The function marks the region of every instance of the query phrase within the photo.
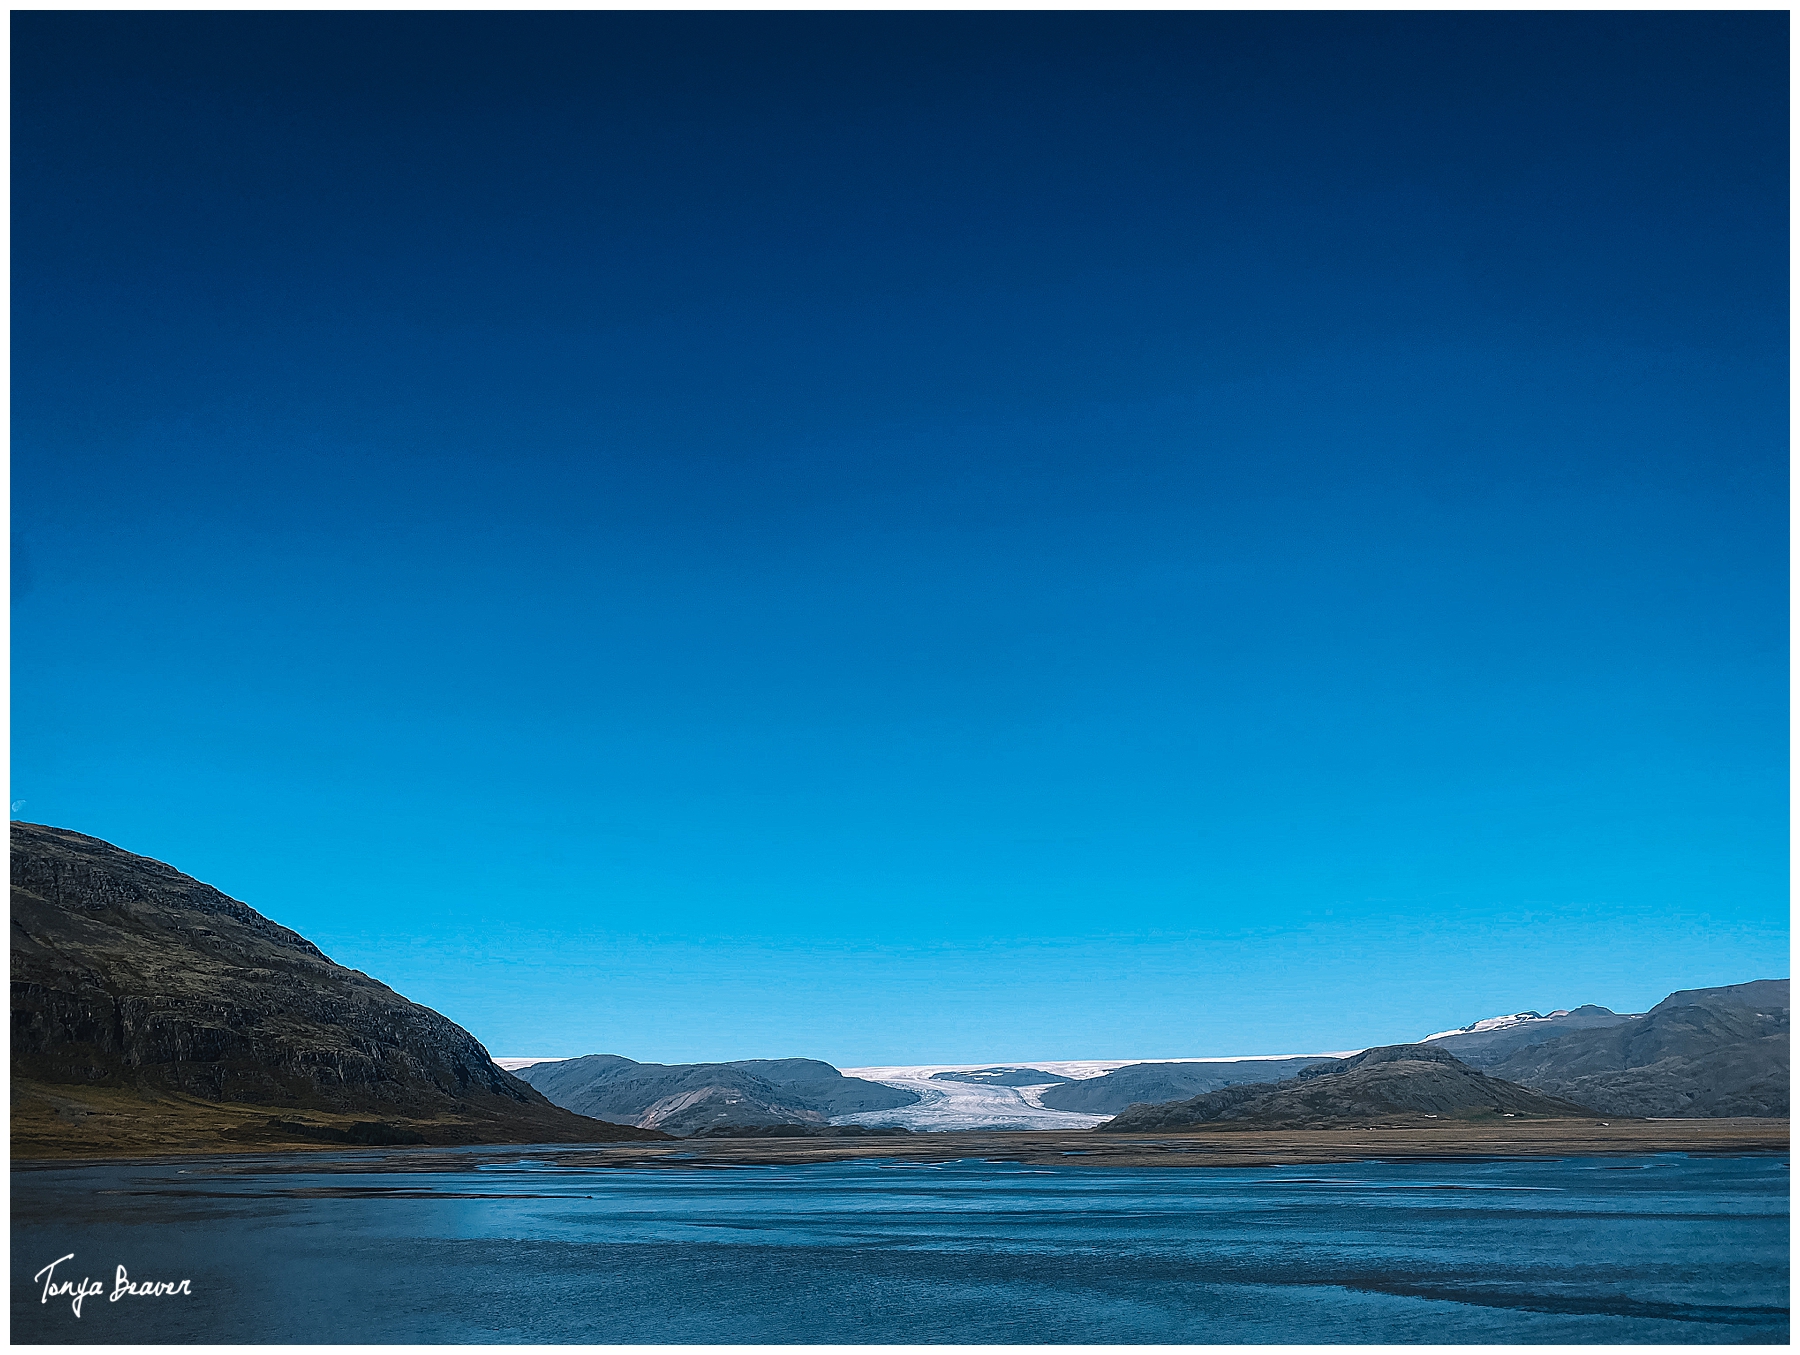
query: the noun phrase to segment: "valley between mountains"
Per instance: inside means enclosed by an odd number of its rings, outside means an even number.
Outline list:
[[[845,1069],[798,1057],[663,1066],[604,1051],[558,1059],[493,1058],[468,1031],[362,973],[337,965],[301,936],[172,867],[67,829],[12,824],[12,1154],[24,1158],[499,1144],[621,1145],[608,1161],[660,1160],[674,1139],[710,1144],[707,1154],[914,1156],[968,1137],[1051,1136],[1092,1146],[1053,1149],[1058,1156],[1120,1161],[1120,1144],[1199,1136],[1215,1148],[1147,1160],[1223,1163],[1279,1139],[1284,1154],[1355,1152],[1342,1132],[1403,1135],[1416,1152],[1516,1150],[1642,1151],[1660,1140],[1786,1151],[1789,985],[1784,978],[1673,993],[1645,1013],[1616,1013],[1599,1006],[1508,1014],[1386,1048],[1263,1057],[1019,1062]]]

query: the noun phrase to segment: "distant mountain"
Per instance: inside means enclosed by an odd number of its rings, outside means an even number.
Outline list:
[[[1649,1016],[1686,1006],[1701,1006],[1720,1012],[1735,1009],[1762,1012],[1788,1012],[1790,1003],[1790,981],[1786,979],[1755,981],[1720,987],[1676,991],[1650,1009]]]
[[[1037,1069],[1014,1067],[997,1067],[974,1071],[947,1071],[931,1074],[933,1081],[951,1081],[992,1086],[1025,1087],[1070,1083],[1075,1079]]]
[[[1170,1102],[1235,1085],[1267,1082],[1292,1076],[1327,1059],[1316,1056],[1284,1059],[1247,1059],[1224,1062],[1176,1062],[1131,1064],[1099,1077],[1068,1081],[1041,1094],[1040,1103],[1053,1109],[1113,1116],[1133,1104]]]
[[[583,1115],[683,1135],[726,1126],[824,1125],[828,1118],[904,1107],[919,1100],[914,1093],[844,1076],[830,1064],[808,1059],[762,1060],[686,1065],[643,1064],[615,1055],[593,1055],[523,1068],[518,1075],[555,1103]]]
[[[1481,1020],[1461,1029],[1427,1036],[1423,1042],[1445,1049],[1473,1067],[1489,1067],[1523,1048],[1541,1044],[1578,1030],[1607,1028],[1620,1025],[1636,1018],[1613,1012],[1606,1007],[1589,1004],[1570,1010],[1558,1010],[1545,1015],[1530,1011]]]
[[[1767,980],[1711,989],[1685,990],[1670,995],[1648,1012],[1602,1028],[1578,1031],[1519,1050],[1491,1067],[1493,1074],[1618,1115],[1724,1117],[1789,1115],[1789,981]]]
[[[469,1032],[362,973],[335,964],[302,936],[172,867],[68,830],[15,822],[11,825],[13,1151],[17,1154],[171,1151],[289,1143],[595,1142],[642,1136],[571,1114],[495,1065]]]
[[[915,1094],[874,1082],[846,1076],[831,1064],[813,1059],[791,1058],[778,1060],[740,1060],[723,1065],[762,1079],[779,1088],[797,1104],[803,1104],[827,1117],[858,1114],[897,1108],[912,1104],[918,1099]]]
[[[1435,1118],[1461,1121],[1512,1118],[1587,1118],[1594,1114],[1585,1107],[1488,1076],[1431,1044],[1415,1044],[1372,1049],[1347,1059],[1318,1063],[1286,1081],[1238,1085],[1168,1104],[1132,1106],[1099,1128],[1098,1132],[1148,1132],[1178,1130],[1209,1124],[1225,1124],[1247,1128],[1328,1128],[1371,1122],[1424,1124]]]

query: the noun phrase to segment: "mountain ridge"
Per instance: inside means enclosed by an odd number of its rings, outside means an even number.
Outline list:
[[[1347,1059],[1314,1065],[1283,1081],[1235,1085],[1177,1102],[1129,1107],[1095,1132],[1150,1132],[1189,1129],[1204,1125],[1250,1128],[1332,1128],[1368,1123],[1420,1125],[1433,1120],[1475,1121],[1514,1118],[1597,1118],[1589,1108],[1489,1076],[1428,1043],[1373,1048]]]
[[[1060,1084],[1040,1094],[1040,1103],[1053,1109],[1114,1115],[1132,1105],[1165,1103],[1232,1086],[1278,1080],[1329,1058],[1321,1055],[1276,1059],[1244,1059],[1227,1062],[1149,1062],[1127,1065],[1099,1077]]]
[[[134,1116],[165,1126],[179,1140],[182,1123],[220,1146],[249,1142],[552,1142],[613,1141],[623,1137],[617,1127],[570,1114],[492,1062],[483,1046],[462,1027],[358,971],[336,964],[302,935],[169,865],[74,831],[14,821],[11,828],[11,989],[14,1152],[60,1152],[84,1142],[130,1143]]]
[[[1547,1042],[1576,1030],[1611,1027],[1635,1019],[1633,1015],[1617,1013],[1598,1004],[1584,1004],[1573,1009],[1560,1009],[1545,1015],[1530,1011],[1479,1020],[1459,1029],[1433,1034],[1420,1041],[1448,1050],[1472,1066],[1487,1067],[1526,1047]]]
[[[596,1118],[684,1135],[721,1127],[763,1127],[787,1124],[822,1126],[832,1117],[893,1109],[917,1102],[913,1093],[849,1077],[822,1061],[805,1059],[757,1060],[680,1065],[641,1063],[618,1055],[602,1054],[536,1064],[520,1070],[519,1077],[562,1107]]]
[[[1491,1066],[1491,1072],[1551,1094],[1578,1099],[1616,1116],[1785,1117],[1789,1112],[1789,981],[1762,980],[1716,988],[1679,990],[1643,1014],[1613,1026],[1573,1032],[1517,1051]]]

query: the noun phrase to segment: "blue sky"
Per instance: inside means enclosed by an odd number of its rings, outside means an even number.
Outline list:
[[[662,1060],[798,1055],[868,1063],[1287,1052],[1398,1041],[1503,1011],[1593,1002],[1639,1011],[1674,988],[1786,975],[1786,18],[1784,14],[23,14],[14,15],[13,816],[90,832],[212,882],[475,1032],[497,1055],[609,1052]]]

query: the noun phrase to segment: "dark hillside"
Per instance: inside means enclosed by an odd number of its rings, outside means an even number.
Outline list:
[[[1575,1099],[1612,1115],[1784,1117],[1789,1113],[1789,981],[1768,980],[1726,987],[1676,992],[1645,1014],[1615,1026],[1577,1032],[1521,1050],[1493,1066],[1493,1073],[1550,1094]]]
[[[91,1140],[99,1152],[131,1146],[135,1119],[156,1127],[155,1145],[179,1150],[184,1123],[202,1140],[232,1142],[593,1142],[627,1138],[618,1127],[570,1114],[494,1064],[475,1037],[434,1011],[409,1001],[365,974],[337,965],[299,934],[171,867],[75,832],[15,822],[11,827],[13,1152],[66,1151]]]
[[[1127,1065],[1103,1076],[1068,1082],[1040,1095],[1041,1104],[1053,1109],[1094,1114],[1116,1114],[1133,1104],[1154,1104],[1189,1098],[1195,1095],[1245,1083],[1265,1083],[1290,1077],[1325,1060],[1317,1056],[1282,1059],[1248,1059],[1212,1062],[1170,1062]]]
[[[1426,1043],[1373,1049],[1347,1059],[1320,1063],[1283,1082],[1239,1085],[1170,1104],[1132,1106],[1097,1131],[1168,1131],[1220,1123],[1250,1128],[1329,1128],[1378,1122],[1424,1125],[1432,1121],[1497,1121],[1506,1119],[1592,1117],[1590,1110],[1484,1074]]]
[[[724,1127],[764,1127],[795,1124],[822,1126],[830,1117],[887,1109],[916,1103],[915,1093],[845,1076],[829,1064],[808,1058],[680,1065],[641,1063],[615,1055],[590,1056],[529,1066],[519,1075],[557,1104],[582,1114],[623,1124],[651,1127],[682,1135]]]

